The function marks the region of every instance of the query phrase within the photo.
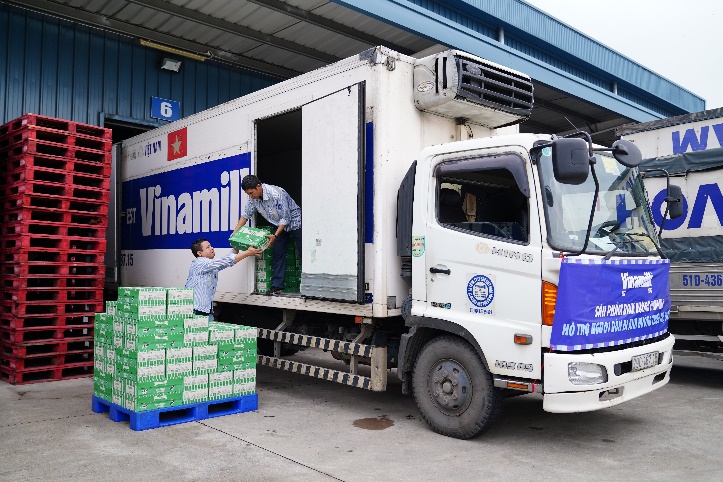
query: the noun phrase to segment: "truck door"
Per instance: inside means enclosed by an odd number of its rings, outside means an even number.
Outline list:
[[[365,84],[361,82],[347,87],[302,107],[302,271],[300,291],[305,296],[362,303],[364,299],[364,160],[364,102]]]
[[[425,269],[427,292],[425,317],[451,321],[466,328],[480,344],[491,372],[528,378],[540,377],[541,239],[533,183],[528,179],[527,153],[513,151],[498,154],[474,156],[438,163],[434,168],[432,181],[429,185],[425,256]],[[514,343],[515,334],[531,335],[533,344],[524,346]]]

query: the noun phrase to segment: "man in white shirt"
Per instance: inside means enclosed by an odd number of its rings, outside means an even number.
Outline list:
[[[257,211],[268,221],[276,227],[274,234],[268,235],[271,241],[267,249],[273,247],[272,270],[273,268],[272,287],[267,294],[272,295],[281,292],[284,287],[284,276],[286,265],[286,248],[289,237],[293,238],[298,252],[301,253],[301,212],[300,208],[283,188],[276,186],[261,183],[256,175],[247,175],[242,180],[241,187],[250,198],[232,234],[239,230]]]

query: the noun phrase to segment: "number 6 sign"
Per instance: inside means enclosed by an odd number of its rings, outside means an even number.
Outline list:
[[[156,97],[152,97],[151,112],[151,117],[153,118],[171,121],[177,120],[180,118],[181,110],[180,102]]]

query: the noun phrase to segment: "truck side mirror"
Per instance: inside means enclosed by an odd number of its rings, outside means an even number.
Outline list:
[[[666,199],[665,199],[668,204],[668,212],[670,219],[674,219],[679,218],[683,214],[682,191],[681,187],[676,185],[670,185],[668,186]]]
[[[642,161],[642,155],[640,149],[632,142],[625,140],[618,140],[612,144],[612,153],[615,159],[621,164],[627,167],[632,168],[637,167]]]
[[[588,144],[585,139],[575,138],[559,138],[552,141],[552,159],[554,176],[557,181],[563,184],[571,184],[575,185],[584,183],[589,175],[590,157],[590,153]]]

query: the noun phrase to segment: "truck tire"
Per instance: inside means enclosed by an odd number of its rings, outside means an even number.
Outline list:
[[[479,436],[490,428],[501,412],[503,399],[502,392],[494,387],[492,376],[485,367],[475,349],[467,342],[459,338],[451,336],[444,336],[432,340],[424,346],[415,363],[412,378],[414,398],[421,416],[434,431],[443,435],[461,439],[469,439]]]

